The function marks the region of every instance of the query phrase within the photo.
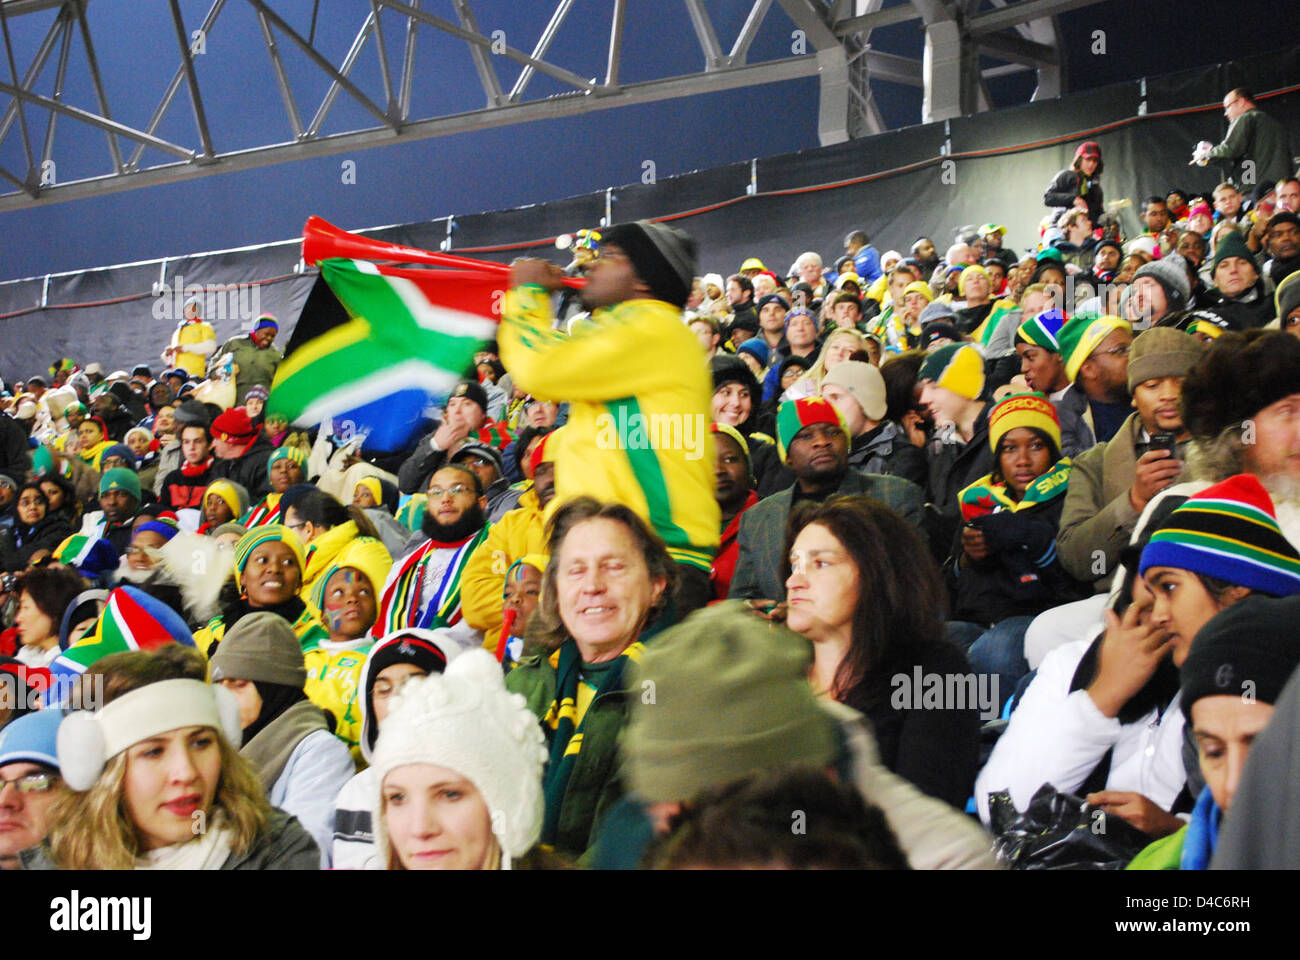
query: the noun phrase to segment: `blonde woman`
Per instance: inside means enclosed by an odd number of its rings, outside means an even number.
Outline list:
[[[543,814],[542,769],[547,757],[543,734],[521,695],[507,693],[499,664],[489,652],[478,648],[454,658],[443,673],[408,680],[385,717],[373,757],[373,774],[378,784],[374,812],[376,844],[388,869],[486,870],[545,866],[534,848],[541,834]]]
[[[826,372],[837,364],[852,357],[860,351],[868,355],[872,355],[870,339],[865,335],[855,329],[847,328],[835,330],[827,337],[817,358],[812,367],[784,392],[783,400],[796,400],[818,395],[820,391],[820,386]]]
[[[64,719],[57,740],[61,772],[71,791],[55,804],[47,843],[20,854],[25,869],[218,869],[225,870],[318,869],[321,857],[313,839],[294,818],[270,806],[258,776],[233,745],[239,739],[238,706],[232,697],[204,682],[205,662],[194,649],[170,644],[153,652],[132,651],[104,658],[91,669],[103,678],[104,706],[94,712],[78,711]]]

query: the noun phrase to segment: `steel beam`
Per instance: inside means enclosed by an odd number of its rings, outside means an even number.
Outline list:
[[[877,28],[922,19],[921,13],[909,2],[891,8],[879,10],[839,21],[834,26],[835,33],[842,38],[862,32],[869,32]]]
[[[491,62],[487,51],[476,45],[471,45],[470,52],[485,93],[487,105],[499,105],[503,99],[502,89],[494,67]],[[468,0],[453,0],[460,24],[467,29],[477,33],[480,31]]]
[[[162,98],[153,113],[144,131],[152,136],[179,90],[185,74],[184,66],[178,66]],[[217,17],[224,5],[226,0],[214,0],[199,29],[207,36],[211,31]],[[127,162],[128,171],[136,169],[146,145],[142,143],[137,145]]]
[[[267,6],[265,0],[247,0],[256,10],[262,13],[305,53],[318,67],[324,71],[356,99],[358,103],[385,124],[395,127],[396,123],[382,110],[359,88],[344,76],[305,39],[298,34],[287,22]]]
[[[541,120],[555,119],[592,111],[817,76],[818,60],[811,55],[729,68],[725,67],[708,74],[692,74],[623,86],[602,97],[566,96],[484,109],[405,124],[399,134],[385,127],[258,147],[217,156],[216,164],[201,166],[189,162],[165,164],[122,176],[113,174],[61,184],[45,189],[35,199],[19,193],[0,195],[0,212],[39,206],[149,186],[188,181],[216,173],[258,168],[280,163],[335,155],[381,146]],[[123,136],[143,136],[124,127],[118,132]],[[0,84],[0,91],[11,88],[11,84]]]
[[[549,21],[538,40],[531,55],[532,61],[540,63],[545,56],[554,38],[573,5],[573,0],[560,0]],[[507,99],[511,102],[517,102],[536,72],[532,64],[526,64],[521,72]],[[483,47],[471,45],[471,50],[483,55]],[[479,32],[475,26],[474,33]]]
[[[713,70],[722,64],[722,54],[713,24],[701,0],[685,0],[690,19],[705,58],[705,70]]]
[[[355,37],[339,69],[343,77],[350,77],[351,70],[373,28],[376,15],[372,10]],[[315,137],[334,103],[341,88],[340,83],[336,80],[331,85],[306,131],[306,136]],[[386,109],[385,114],[391,116]]]
[[[189,37],[186,33],[179,5],[179,0],[169,0],[171,13],[176,33],[196,124],[203,149],[203,156],[210,158],[215,154],[210,134],[190,47]]]
[[[748,51],[759,28],[766,17],[770,8],[772,0],[756,0],[747,16],[746,20],[731,49],[726,59],[727,65],[737,65],[746,63]]]
[[[1022,2],[1008,5],[1000,9],[976,15],[968,21],[967,28],[970,34],[977,37],[1031,21],[1054,16],[1073,10],[1092,5],[1103,0],[1022,0]]]
[[[608,88],[617,86],[620,67],[626,8],[626,0],[614,0],[614,5],[611,20],[610,40],[606,76],[604,85]]]
[[[108,133],[138,141],[188,161],[194,158],[195,152],[145,133],[107,118],[19,88],[9,83],[0,81],[0,91],[22,99],[26,102],[49,109],[99,128]]]
[[[399,104],[399,117],[404,124],[409,118],[411,98],[413,85],[414,62],[417,32],[419,22],[417,18],[408,14],[403,56],[402,74],[400,83]],[[418,9],[420,0],[412,0],[412,10]]]
[[[51,25],[22,80],[21,85],[24,89],[30,89],[43,69],[58,37],[61,28],[65,35],[70,28],[68,19],[61,14]],[[5,139],[17,115],[20,104],[18,100],[13,100],[6,106],[3,116],[0,120],[0,143]]]
[[[86,0],[68,0],[70,8],[75,11],[83,43],[86,60],[96,94],[100,116],[111,122],[111,115],[98,64],[88,23],[85,16],[85,8]],[[125,172],[119,145],[116,136],[106,127],[110,153],[115,169],[120,173]]]
[[[264,40],[290,124],[296,137],[303,138],[304,132],[301,117],[280,55],[278,45],[268,19],[261,11],[257,11],[259,25]]]
[[[18,115],[20,128],[27,165],[28,192],[35,197],[35,184],[39,178],[35,168],[35,160],[25,113],[19,104]],[[11,78],[15,87],[18,83],[18,79],[7,15],[3,15],[3,10],[0,10],[0,26],[3,30],[6,58]]]
[[[69,59],[71,35],[71,23],[67,20],[66,27],[63,31],[56,71],[55,82],[52,98],[61,101],[66,78],[66,72]],[[54,138],[58,114],[52,111],[48,115],[45,140],[42,155],[42,178],[45,163],[53,158]]]
[[[418,9],[398,0],[379,0],[381,5],[402,13],[470,43],[477,44],[491,49],[493,41],[480,33],[468,31],[451,22]],[[501,54],[525,66],[531,65],[535,70],[574,87],[583,93],[592,91],[596,85],[593,80],[583,78],[572,72],[543,61],[531,57],[508,45]],[[249,2],[261,2],[261,0],[249,0]]]
[[[387,111],[390,115],[394,114],[396,109],[386,43],[382,26],[382,21],[378,7],[375,0],[369,0],[374,20],[376,40],[376,46],[384,88]]]
[[[1035,67],[1044,65],[1057,66],[1060,62],[1059,51],[1054,47],[1028,40],[1011,33],[984,34],[975,40],[979,48],[1000,59]]]

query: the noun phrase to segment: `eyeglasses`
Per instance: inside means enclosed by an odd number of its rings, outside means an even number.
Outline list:
[[[13,779],[6,779],[0,778],[0,793],[8,785],[13,784],[18,792],[23,794],[48,791],[57,785],[59,781],[58,775],[51,773],[29,773]]]
[[[453,496],[459,496],[467,492],[470,488],[465,484],[461,483],[457,483],[447,488],[437,487],[430,487],[427,493],[428,497],[432,499],[441,498],[444,494],[449,494]]]

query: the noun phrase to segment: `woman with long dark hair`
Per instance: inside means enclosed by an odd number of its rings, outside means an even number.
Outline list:
[[[883,764],[924,791],[960,808],[966,804],[977,771],[980,697],[975,678],[963,654],[944,638],[942,583],[939,570],[920,536],[897,514],[868,497],[835,497],[821,504],[804,504],[792,513],[787,534],[787,626],[813,642],[814,658],[809,678],[817,693],[863,712],[874,727]]]

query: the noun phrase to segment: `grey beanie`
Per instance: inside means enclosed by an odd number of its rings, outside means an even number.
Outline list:
[[[1161,259],[1153,261],[1139,268],[1134,275],[1134,281],[1144,276],[1153,278],[1164,289],[1170,313],[1186,309],[1191,293],[1191,286],[1186,259],[1177,254],[1170,254]]]
[[[942,320],[956,316],[955,311],[949,303],[941,300],[935,300],[924,308],[918,318],[918,323],[923,326],[930,321]]]
[[[307,673],[299,642],[287,620],[275,613],[266,611],[245,615],[225,634],[210,662],[210,678],[213,683],[225,679],[237,679],[277,684],[301,689],[306,685]]]

